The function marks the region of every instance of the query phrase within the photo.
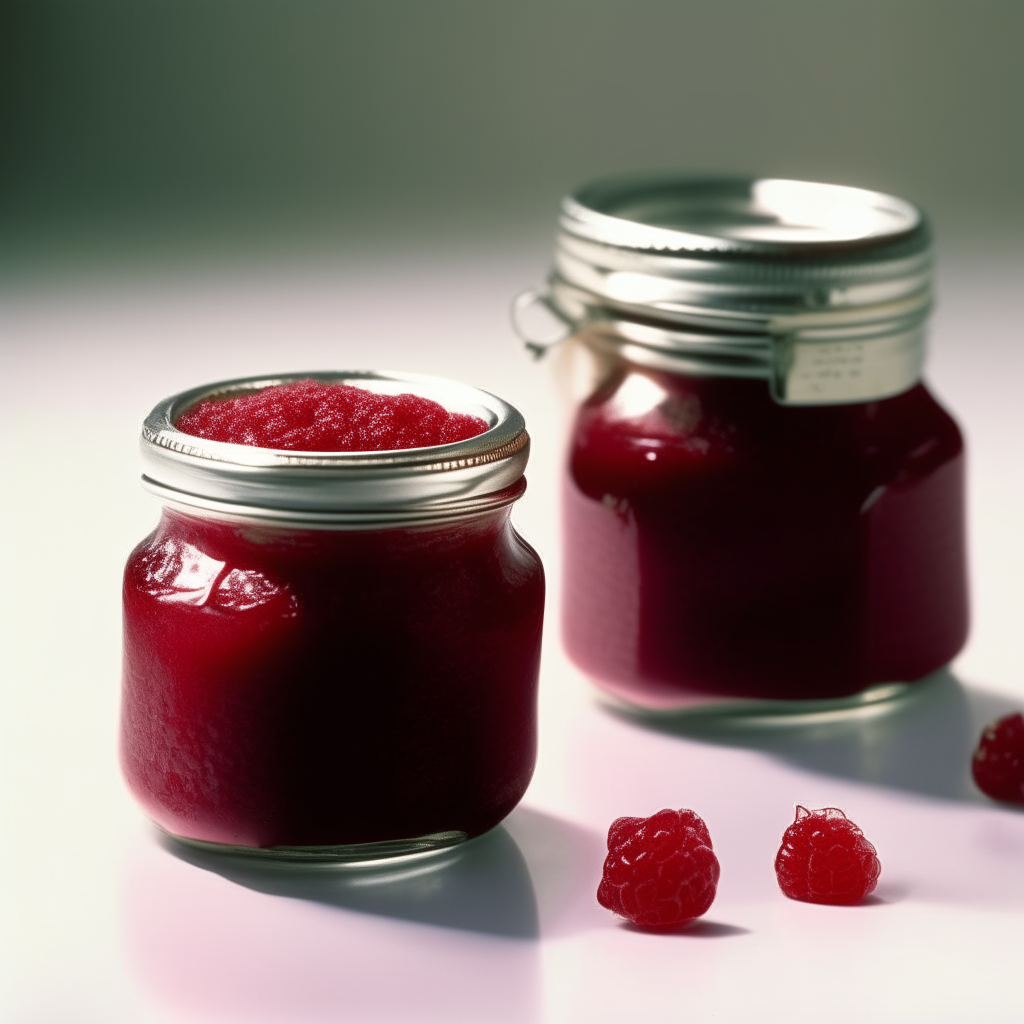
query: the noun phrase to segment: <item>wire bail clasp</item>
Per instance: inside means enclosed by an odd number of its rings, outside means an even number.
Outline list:
[[[550,292],[541,288],[531,288],[522,292],[513,300],[510,311],[511,326],[529,352],[539,361],[548,351],[568,339],[576,331],[576,325],[554,302]],[[534,324],[538,310],[543,310],[540,323]],[[545,321],[552,330],[544,331]]]

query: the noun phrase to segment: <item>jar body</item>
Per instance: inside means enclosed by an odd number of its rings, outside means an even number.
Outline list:
[[[443,832],[479,835],[498,823],[519,801],[532,775],[536,740],[536,696],[544,590],[541,561],[512,528],[508,507],[428,525],[383,529],[304,529],[236,522],[166,510],[156,531],[131,553],[125,572],[122,765],[131,790],[157,825],[184,838],[251,847],[309,847],[383,842]]]
[[[664,710],[729,699],[831,699],[855,694],[876,683],[916,680],[947,663],[965,642],[967,627],[962,439],[956,424],[920,383],[896,397],[855,404],[786,407],[773,401],[765,380],[680,374],[642,368],[618,359],[576,414],[564,491],[565,565],[564,638],[571,657],[598,685],[629,704]]]

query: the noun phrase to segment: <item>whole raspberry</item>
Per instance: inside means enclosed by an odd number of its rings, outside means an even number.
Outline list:
[[[597,896],[600,904],[640,926],[655,929],[675,928],[691,921],[707,912],[715,896],[720,870],[706,825],[694,811],[664,809],[647,818],[621,817],[612,822],[608,836],[608,854]]]
[[[828,808],[812,811],[797,805],[795,822],[786,829],[775,863],[778,882],[783,893],[789,898],[813,903],[843,905],[855,904],[874,890],[881,869],[874,846],[867,841],[860,829],[837,808]]]
[[[972,775],[979,789],[993,799],[1024,806],[1024,717],[1020,712],[1005,717],[987,726],[980,739],[972,760]]]

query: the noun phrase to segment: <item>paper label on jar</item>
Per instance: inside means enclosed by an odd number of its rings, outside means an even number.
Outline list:
[[[790,336],[776,339],[774,389],[776,399],[784,404],[834,404],[872,400],[900,393],[916,383],[922,369],[924,350],[922,329],[917,327],[911,331],[877,337],[834,339],[815,339]]]

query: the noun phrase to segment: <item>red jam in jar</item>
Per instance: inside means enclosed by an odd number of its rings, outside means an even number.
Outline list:
[[[570,657],[596,684],[624,703],[655,710],[740,701],[860,702],[940,669],[958,653],[967,635],[963,441],[955,423],[920,382],[931,265],[927,226],[919,211],[901,200],[853,189],[799,182],[653,179],[597,183],[566,199],[549,291],[532,295],[564,320],[595,368],[595,383],[575,414],[564,488],[564,639]]]
[[[389,374],[334,374],[326,383],[358,384],[389,397],[412,391],[422,399],[460,409],[486,429],[440,447],[330,452],[287,451],[201,438],[180,431],[183,411],[272,389],[278,381],[235,381],[170,398],[155,409],[143,429],[144,481],[167,505],[158,528],[131,554],[125,571],[122,763],[130,788],[152,819],[166,831],[189,841],[259,849],[271,856],[371,859],[450,845],[494,827],[518,803],[532,775],[544,581],[539,558],[510,525],[511,504],[523,493],[528,441],[520,414],[494,396],[450,382]]]
[[[202,400],[179,417],[176,427],[184,433],[208,439],[273,449],[323,452],[397,450],[453,443],[476,436],[487,429],[487,424],[478,417],[451,412],[438,403],[411,393],[381,394],[351,385],[309,379],[273,386],[234,397]]]

